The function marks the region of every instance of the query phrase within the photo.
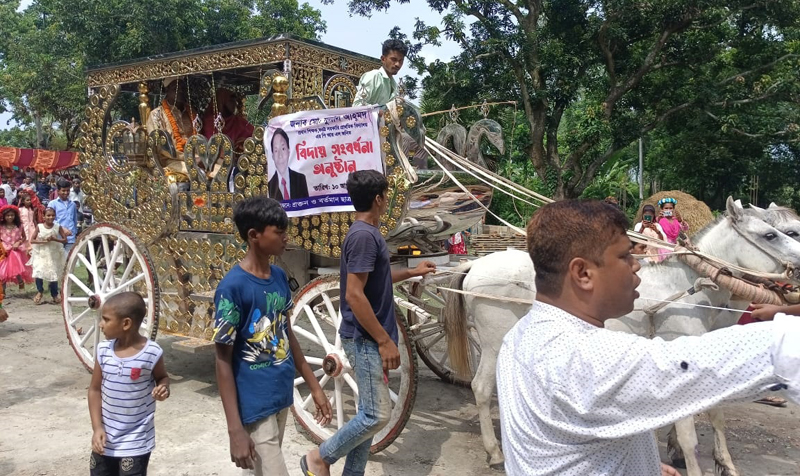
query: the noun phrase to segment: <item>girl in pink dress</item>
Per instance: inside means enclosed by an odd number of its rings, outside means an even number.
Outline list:
[[[669,243],[676,244],[681,232],[688,230],[689,226],[675,209],[678,200],[668,197],[657,201],[661,211],[659,215],[658,223],[661,227],[665,235],[665,238]],[[671,252],[667,250],[659,249],[659,254],[665,255]]]
[[[7,254],[6,258],[0,261],[0,281],[4,284],[11,282],[18,282],[20,289],[24,289],[24,284],[33,282],[31,267],[26,264],[28,260],[26,242],[18,208],[12,205],[0,208],[0,216],[2,216],[2,225],[0,225],[0,241],[5,249]]]
[[[675,209],[677,202],[674,198],[663,198],[657,202],[661,210],[660,216],[658,222],[666,236],[666,241],[675,244],[681,232],[688,230],[689,226]]]
[[[19,210],[22,226],[26,240],[26,250],[31,251],[30,241],[36,229],[37,221],[37,210],[34,208],[30,192],[25,191],[21,191],[19,202],[20,206]]]

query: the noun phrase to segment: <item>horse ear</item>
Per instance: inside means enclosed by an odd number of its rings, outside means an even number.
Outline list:
[[[757,211],[762,212],[764,211],[764,209],[757,206],[753,204],[750,204],[750,208]],[[738,203],[738,200],[737,201]]]
[[[743,211],[744,213],[743,207],[739,204],[730,196],[729,196],[726,202],[726,208],[728,216],[732,218],[733,220],[738,221],[743,217]]]
[[[742,203],[740,199],[736,199],[734,203],[739,207],[743,207]]]
[[[774,202],[771,202],[769,206],[768,205],[768,209],[775,209],[780,207]]]

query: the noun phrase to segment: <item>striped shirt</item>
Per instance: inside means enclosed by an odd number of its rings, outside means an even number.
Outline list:
[[[97,358],[102,374],[102,418],[106,434],[105,455],[115,457],[124,457],[144,455],[152,451],[155,445],[155,433],[154,424],[155,402],[151,394],[155,386],[153,371],[163,352],[159,345],[149,340],[141,351],[134,356],[123,358],[117,356],[114,351],[115,339],[99,343],[97,351]]]

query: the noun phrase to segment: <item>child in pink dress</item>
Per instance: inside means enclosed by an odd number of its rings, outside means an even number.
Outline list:
[[[677,201],[673,198],[664,198],[658,201],[661,212],[658,221],[666,236],[666,241],[675,244],[681,232],[688,230],[689,226],[682,218],[675,208]]]
[[[33,282],[31,267],[27,265],[28,259],[25,235],[22,225],[18,208],[12,205],[0,208],[0,215],[2,219],[2,225],[0,225],[0,241],[8,254],[0,263],[0,282],[4,284],[11,282],[18,282],[20,289],[24,289],[24,284]]]
[[[659,215],[658,222],[664,232],[666,241],[673,244],[677,244],[678,239],[681,233],[688,230],[689,226],[682,218],[675,208],[677,204],[677,200],[673,198],[667,197],[657,201],[661,211]],[[660,248],[658,251],[660,255],[664,255],[662,259],[671,252]]]
[[[22,226],[26,240],[26,250],[31,251],[30,241],[36,231],[37,221],[37,210],[34,208],[30,192],[26,191],[21,191],[19,201],[20,206],[19,210]]]

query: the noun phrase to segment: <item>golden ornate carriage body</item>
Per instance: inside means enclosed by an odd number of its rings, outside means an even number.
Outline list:
[[[237,201],[249,196],[268,195],[266,156],[263,141],[265,127],[256,123],[254,133],[237,148],[218,126],[210,139],[198,134],[187,138],[183,154],[177,152],[172,136],[160,130],[147,132],[142,125],[122,120],[136,114],[143,125],[160,95],[163,78],[186,77],[190,107],[202,113],[204,96],[210,102],[220,81],[238,90],[273,116],[298,111],[351,106],[361,74],[380,66],[379,60],[307,40],[284,35],[158,56],[122,64],[94,68],[88,71],[89,102],[80,140],[83,186],[97,223],[81,233],[68,257],[63,285],[63,308],[68,337],[80,360],[91,370],[100,336],[97,311],[107,297],[123,290],[136,290],[146,297],[149,312],[142,330],[153,339],[157,332],[189,337],[183,350],[203,347],[213,336],[213,294],[218,281],[245,255],[245,246],[233,227],[232,208]],[[485,212],[474,200],[489,205],[492,189],[462,173],[462,184],[453,183],[451,174],[412,166],[414,150],[421,151],[426,136],[417,109],[399,99],[380,111],[381,152],[390,187],[390,208],[382,219],[381,230],[393,251],[403,245],[430,253],[439,247],[436,242],[481,221]],[[339,327],[330,302],[338,300],[338,281],[330,277],[311,281],[316,275],[337,270],[341,244],[354,217],[353,213],[327,213],[291,219],[289,251],[278,261],[300,285],[310,282],[298,295],[300,309],[328,309],[306,337],[320,344],[323,335],[312,336],[322,322]],[[174,175],[161,163],[164,155],[186,163],[190,191],[177,191]],[[408,345],[405,321],[401,323],[407,351],[404,362],[414,370],[413,346]],[[406,398],[394,429],[402,428],[411,406]],[[398,393],[414,396],[406,374]],[[378,441],[387,446],[398,433],[393,430]],[[308,430],[317,439],[324,438],[326,429]],[[212,178],[205,175],[215,164],[220,168]],[[404,289],[413,302],[414,292]]]

